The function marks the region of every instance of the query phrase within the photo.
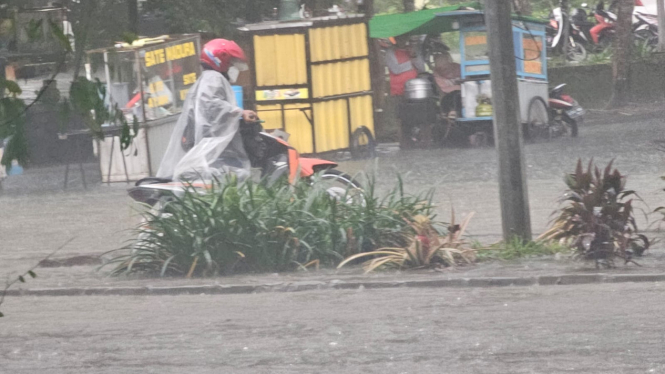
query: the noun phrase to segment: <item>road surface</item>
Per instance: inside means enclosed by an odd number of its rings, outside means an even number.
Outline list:
[[[94,297],[12,297],[6,300],[6,316],[0,322],[0,372],[16,374],[97,373],[193,373],[266,374],[289,373],[398,374],[587,373],[665,373],[665,326],[661,318],[665,305],[665,284],[634,284],[460,289],[412,289],[325,291],[214,296]]]

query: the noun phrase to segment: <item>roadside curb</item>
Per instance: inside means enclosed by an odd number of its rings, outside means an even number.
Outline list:
[[[248,294],[270,292],[298,292],[316,290],[382,289],[395,288],[479,288],[521,286],[543,286],[620,283],[665,282],[665,273],[660,274],[594,274],[541,276],[527,277],[496,277],[474,278],[390,281],[343,281],[339,280],[325,281],[310,281],[253,285],[212,285],[190,286],[160,287],[102,287],[80,288],[59,288],[12,290],[7,291],[7,296],[119,296],[200,295]]]

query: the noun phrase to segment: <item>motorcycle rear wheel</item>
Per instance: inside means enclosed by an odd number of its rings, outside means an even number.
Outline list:
[[[549,140],[551,138],[549,129],[551,120],[549,110],[544,100],[540,97],[535,97],[530,100],[528,111],[528,117],[525,129],[525,138],[529,140],[533,141],[539,138],[545,138]]]

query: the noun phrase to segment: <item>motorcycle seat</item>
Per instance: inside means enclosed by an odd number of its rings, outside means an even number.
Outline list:
[[[147,184],[152,184],[169,183],[173,181],[172,179],[163,178],[149,177],[148,178],[144,178],[136,182],[135,185],[136,187]]]

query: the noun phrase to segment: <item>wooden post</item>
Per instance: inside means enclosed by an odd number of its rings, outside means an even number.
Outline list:
[[[523,147],[522,128],[520,114],[511,14],[511,6],[509,1],[485,1],[485,18],[487,29],[492,90],[495,143],[497,149],[499,169],[499,189],[504,241],[510,240],[515,236],[528,241],[532,238]]]

